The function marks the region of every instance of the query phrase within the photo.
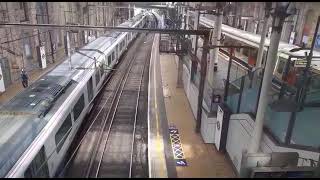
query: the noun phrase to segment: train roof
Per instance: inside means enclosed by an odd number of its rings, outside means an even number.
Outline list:
[[[226,25],[222,24],[222,32],[233,38],[246,43],[247,44],[258,48],[260,43],[261,35],[252,33]],[[295,52],[290,52],[290,50],[295,48],[299,48],[301,47],[295,45],[286,43],[287,42],[280,41],[278,51],[293,56],[304,56],[304,52],[309,52],[309,50],[302,50]],[[208,27],[213,27],[215,21],[205,17],[200,17],[200,22],[204,25]],[[266,38],[264,47],[266,51],[270,44],[270,38]],[[320,52],[316,51],[313,51],[313,56],[315,56],[320,57]]]
[[[0,107],[0,130],[1,134],[0,139],[0,176],[4,177],[26,149],[33,141],[48,122],[54,113],[58,108],[72,92],[72,91],[77,85],[88,73],[92,73],[93,70],[84,68],[91,67],[94,63],[94,57],[98,60],[99,57],[108,53],[108,49],[117,39],[121,33],[113,31],[96,39],[85,46],[78,50],[80,53],[75,52],[71,56],[72,69],[70,70],[69,57],[65,58],[60,64],[32,84],[9,101],[1,106]],[[133,25],[139,18],[135,17],[121,24],[122,27],[128,27]],[[81,67],[85,69],[77,69]]]

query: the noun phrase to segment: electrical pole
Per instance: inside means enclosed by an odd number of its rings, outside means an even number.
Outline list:
[[[268,103],[268,92],[272,85],[273,70],[274,70],[276,62],[278,49],[281,36],[282,29],[284,22],[285,18],[289,15],[287,11],[289,4],[289,2],[277,2],[276,7],[271,15],[273,16],[272,31],[270,42],[270,46],[268,52],[266,64],[265,66],[263,79],[260,96],[258,106],[254,129],[253,136],[251,140],[251,143],[248,150],[249,153],[255,153],[259,151],[260,143],[263,132],[263,128],[264,116]]]
[[[271,2],[266,2],[265,5],[265,15],[263,25],[263,30],[262,30],[260,42],[258,52],[256,64],[257,69],[258,68],[262,66],[262,59],[264,50],[264,46],[268,28],[268,21],[270,14],[270,12],[272,4]]]

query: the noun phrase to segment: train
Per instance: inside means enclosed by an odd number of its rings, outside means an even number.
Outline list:
[[[119,59],[133,40],[137,37],[138,32],[118,32],[112,31],[107,34],[102,35],[78,50],[69,57],[64,59],[60,64],[34,82],[27,88],[18,94],[9,101],[0,107],[0,129],[1,133],[0,140],[0,176],[9,178],[16,177],[23,177],[27,178],[38,177],[56,177],[61,167],[61,163],[69,147],[86,115],[92,107],[94,98],[98,93],[106,77],[110,74],[111,70],[119,61]],[[141,28],[146,25],[148,13],[143,11],[118,26],[122,27]]]
[[[309,54],[310,50],[304,50],[292,51],[293,49],[297,49],[301,48],[295,45],[280,41],[277,56],[276,65],[273,74],[274,76],[273,81],[279,84],[283,81],[288,81],[288,76],[296,76],[296,74],[301,74],[305,66],[306,62],[305,57],[305,53]],[[224,38],[222,42],[223,45],[229,44],[238,45],[245,45],[253,47],[254,49],[249,51],[245,49],[241,50],[236,48],[236,54],[235,56],[239,55],[237,58],[248,64],[251,68],[255,66],[261,36],[257,34],[252,33],[225,25],[223,24],[221,29],[222,35]],[[311,64],[311,71],[315,76],[320,74],[320,52],[313,51],[313,56]],[[201,16],[198,23],[206,28],[212,28],[215,24],[213,20],[208,17]],[[266,59],[267,52],[270,44],[270,39],[266,38],[265,42],[262,62],[265,63]],[[227,50],[223,48],[219,48],[221,52],[226,54]],[[193,20],[191,17],[191,24]]]

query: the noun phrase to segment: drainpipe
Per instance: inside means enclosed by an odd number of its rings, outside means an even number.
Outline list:
[[[54,58],[55,60],[54,55],[54,50],[52,40],[52,36],[51,31],[47,32],[49,33],[49,38],[51,51],[52,61],[53,64],[55,62]],[[48,6],[48,2],[46,2],[46,8],[47,12],[46,10],[47,19],[47,23],[50,24],[49,17],[49,15],[48,10],[49,12]]]
[[[262,66],[262,59],[264,50],[264,46],[266,37],[268,30],[268,20],[270,15],[270,11],[272,3],[270,2],[266,2],[265,5],[265,15],[263,27],[263,30],[261,34],[261,38],[259,46],[259,50],[258,51],[256,67],[258,68]]]
[[[274,16],[272,26],[273,26],[271,35],[269,51],[268,52],[266,64],[265,66],[263,79],[260,96],[255,123],[253,135],[248,151],[250,153],[255,153],[259,151],[260,143],[263,132],[263,128],[264,116],[268,103],[268,94],[269,90],[272,85],[272,81],[273,71],[275,67],[277,57],[277,53],[281,36],[282,29],[285,19],[288,15],[286,11],[290,2],[277,2],[276,6],[275,11],[272,16]]]

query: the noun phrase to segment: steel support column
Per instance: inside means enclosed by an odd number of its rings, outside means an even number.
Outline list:
[[[127,19],[131,19],[131,13],[130,4],[128,4],[128,5],[129,18]]]
[[[261,36],[258,52],[256,64],[257,69],[258,68],[262,66],[262,59],[264,50],[264,46],[266,37],[268,30],[268,21],[270,14],[271,4],[272,6],[271,2],[266,2],[265,5],[265,15],[262,33],[261,32]]]
[[[200,81],[198,98],[197,115],[196,128],[196,132],[198,133],[200,132],[202,115],[202,105],[203,101],[204,87],[206,75],[207,67],[207,59],[209,40],[209,34],[208,34],[204,36],[203,48],[201,60],[201,68],[200,72],[201,74]]]
[[[199,20],[198,22],[199,18],[199,11],[198,9],[195,13],[194,22],[194,30],[197,30],[198,28]],[[193,36],[192,41],[192,48],[194,51],[196,55],[197,38],[197,36]]]
[[[268,93],[272,85],[273,70],[274,70],[276,62],[278,49],[281,36],[282,29],[284,21],[287,16],[288,15],[286,11],[288,7],[283,7],[281,3],[277,2],[277,5],[275,9],[273,21],[273,25],[271,37],[270,41],[270,45],[267,57],[266,65],[265,66],[263,79],[257,112],[254,129],[253,136],[251,140],[251,143],[248,150],[249,153],[255,153],[259,151],[260,143],[263,132],[264,115],[268,104]]]
[[[129,32],[150,33],[155,33],[172,34],[176,34],[203,35],[208,35],[210,31],[206,30],[193,30],[173,29],[158,29],[138,28],[117,27],[109,26],[79,25],[68,25],[48,24],[33,24],[13,23],[0,23],[0,28],[7,28],[18,27],[24,29],[60,29],[69,31],[72,30],[86,30],[84,29],[91,30],[115,30],[121,32]]]
[[[182,74],[183,76],[183,57],[182,55],[178,55],[178,67],[177,82],[177,88],[181,88],[183,85]]]
[[[218,6],[217,5],[217,10],[215,24],[211,40],[212,41],[212,45],[219,46],[220,44],[221,34],[222,20],[223,16],[222,11],[222,7]],[[214,48],[216,49],[210,49],[210,58],[209,65],[208,82],[209,82],[211,87],[214,87],[213,81],[214,77],[214,72],[216,72],[218,68],[218,60],[219,48]]]

